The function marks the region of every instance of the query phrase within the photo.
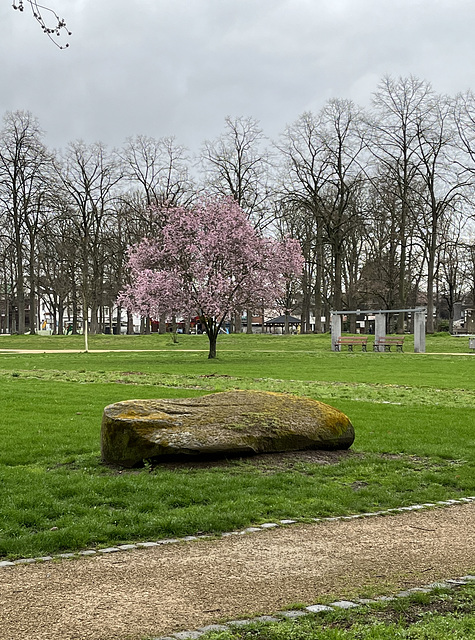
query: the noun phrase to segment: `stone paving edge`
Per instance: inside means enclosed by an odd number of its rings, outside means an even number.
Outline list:
[[[97,549],[91,549],[31,558],[22,558],[11,561],[6,560],[0,561],[0,569],[20,565],[76,558],[127,551],[134,549],[144,549],[156,547],[161,545],[174,544],[204,539],[212,539],[217,537],[212,534],[201,534],[196,536],[190,535],[179,538],[171,538],[154,541],[148,541],[126,544],[121,544],[116,546]],[[351,515],[316,518],[310,518],[310,522],[319,523],[341,521],[385,515],[392,515],[412,511],[441,507],[447,507],[471,503],[475,503],[475,496],[452,499],[403,507]],[[267,522],[260,525],[248,527],[243,529],[229,532],[224,532],[218,536],[223,538],[234,535],[245,535],[296,524],[305,524],[309,519],[283,519],[276,522]]]
[[[235,627],[244,627],[259,623],[265,623],[282,622],[286,620],[305,617],[311,614],[331,612],[340,609],[346,610],[380,602],[389,602],[408,597],[416,593],[430,593],[436,589],[449,588],[471,584],[475,584],[475,575],[468,575],[458,578],[430,584],[425,587],[415,587],[399,592],[394,597],[382,596],[371,599],[358,599],[354,601],[342,600],[332,602],[327,605],[317,604],[306,606],[304,610],[279,611],[273,616],[265,615],[253,618],[240,620],[232,620],[222,624],[209,625],[193,630],[180,631],[167,636],[156,637],[151,640],[195,640],[211,631],[222,631],[231,630]]]

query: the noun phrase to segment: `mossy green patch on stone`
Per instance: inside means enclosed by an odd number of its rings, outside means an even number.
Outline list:
[[[307,449],[346,449],[354,442],[354,429],[347,416],[333,407],[309,398],[274,392],[236,390],[196,398],[172,400],[133,400],[114,404],[105,408],[102,422],[101,445],[103,462],[131,467],[139,464],[145,459],[163,456],[230,455]]]

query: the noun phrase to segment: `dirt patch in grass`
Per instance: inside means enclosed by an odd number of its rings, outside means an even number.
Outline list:
[[[269,453],[243,457],[228,458],[204,457],[194,460],[187,459],[167,460],[152,464],[152,469],[204,469],[218,467],[232,467],[243,464],[252,466],[264,472],[275,472],[289,470],[303,463],[323,465],[334,465],[351,458],[362,458],[366,454],[349,450],[326,451],[314,450]]]
[[[371,611],[371,621],[383,622],[387,624],[402,622],[406,626],[416,623],[424,616],[428,614],[439,615],[443,615],[455,613],[473,613],[473,599],[462,604],[458,598],[454,598],[450,595],[442,598],[435,596],[428,603],[411,603],[397,608],[391,606],[379,611]]]
[[[306,450],[271,453],[223,458],[210,456],[201,456],[194,459],[189,457],[177,458],[167,458],[163,456],[159,462],[153,460],[150,465],[151,471],[158,469],[177,470],[202,470],[214,468],[227,468],[231,470],[237,467],[248,466],[256,469],[264,473],[275,473],[296,470],[303,465],[310,465],[329,466],[352,460],[362,460],[369,455],[373,458],[384,460],[402,460],[414,465],[415,469],[442,468],[448,465],[461,465],[464,461],[448,460],[442,463],[430,458],[400,454],[379,454],[362,452],[349,449],[332,451],[316,450]],[[120,473],[134,473],[138,470],[122,469]],[[355,489],[363,488],[367,483],[360,483]]]
[[[201,456],[194,458],[188,456],[180,458],[176,456],[170,457],[162,456],[160,461],[153,460],[148,463],[151,472],[162,469],[170,471],[177,470],[203,470],[217,468],[225,468],[231,470],[248,466],[265,474],[269,474],[295,470],[299,470],[304,465],[314,465],[325,466],[336,465],[351,460],[362,460],[369,455],[373,458],[384,460],[403,460],[414,466],[415,470],[442,468],[448,464],[458,466],[464,461],[450,460],[439,463],[433,459],[401,454],[369,454],[348,449],[331,451],[313,450],[292,451],[276,453],[267,453],[254,455],[223,458],[214,456]],[[113,465],[105,465],[121,474],[134,474],[142,472],[141,468],[127,469]],[[367,483],[356,482],[352,488],[358,490],[365,487]]]

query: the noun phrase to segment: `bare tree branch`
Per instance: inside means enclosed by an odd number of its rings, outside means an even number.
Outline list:
[[[68,30],[65,20],[58,15],[52,8],[38,4],[37,0],[25,0],[26,3],[30,5],[31,11],[33,16],[37,21],[43,31],[54,44],[60,49],[64,49],[69,47],[69,43],[61,44],[52,36],[60,37],[66,33],[68,37],[73,34]],[[14,10],[24,11],[24,4],[23,0],[13,0],[12,6]]]

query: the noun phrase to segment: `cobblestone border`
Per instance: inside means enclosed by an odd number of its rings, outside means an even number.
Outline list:
[[[211,631],[228,631],[238,627],[245,627],[257,623],[281,622],[287,619],[294,619],[307,616],[313,613],[319,613],[344,609],[351,609],[378,602],[388,602],[407,597],[415,593],[430,593],[436,589],[449,588],[470,584],[475,584],[475,575],[467,575],[462,577],[439,582],[432,583],[424,587],[416,587],[402,591],[393,596],[383,596],[372,599],[358,599],[353,601],[339,600],[326,605],[318,604],[310,605],[301,610],[280,611],[271,616],[267,615],[247,619],[233,620],[223,624],[213,624],[202,627],[196,630],[181,631],[168,636],[156,637],[151,640],[194,640]]]
[[[239,530],[221,533],[220,538],[236,535],[245,535],[284,526],[313,522],[329,522],[349,520],[402,513],[406,511],[412,511],[465,504],[475,502],[475,496],[415,505],[352,515],[304,519],[283,519],[276,522],[269,522]],[[190,535],[179,538],[173,538],[119,545],[95,550],[91,549],[75,552],[63,553],[39,557],[18,559],[13,561],[0,561],[0,568],[58,560],[107,554],[135,549],[156,547],[162,545],[173,544],[201,539],[212,539],[216,537],[212,534],[205,534],[201,535]]]

